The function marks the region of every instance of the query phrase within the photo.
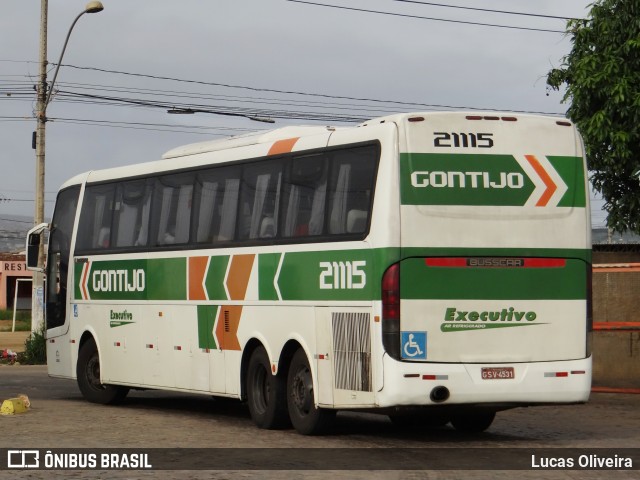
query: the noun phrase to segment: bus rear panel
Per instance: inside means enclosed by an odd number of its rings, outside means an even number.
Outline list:
[[[385,383],[380,398],[381,405],[475,404],[508,406],[587,401],[591,383],[590,226],[582,142],[575,128],[567,121],[544,117],[444,114],[404,116],[400,121],[401,260],[389,268],[382,280],[382,334],[385,352]]]

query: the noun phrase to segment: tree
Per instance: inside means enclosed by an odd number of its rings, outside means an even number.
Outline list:
[[[602,194],[605,201],[605,209],[608,213],[608,226],[617,231],[631,230],[640,233],[640,0],[597,0],[592,6],[588,19],[572,19],[567,22],[567,33],[571,38],[573,44],[571,52],[563,58],[561,67],[553,69],[547,75],[547,85],[557,90],[566,85],[563,102],[569,102],[568,117],[576,124],[584,139],[588,165],[594,188]]]

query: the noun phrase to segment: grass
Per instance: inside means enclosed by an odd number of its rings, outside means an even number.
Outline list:
[[[36,365],[46,364],[46,342],[44,325],[39,332],[33,332],[30,337],[26,339],[25,345],[26,349],[23,356],[19,355],[18,360],[22,363]]]
[[[16,315],[16,322],[15,331],[31,331],[31,311],[18,311]],[[10,332],[12,328],[13,310],[0,310],[0,332]]]

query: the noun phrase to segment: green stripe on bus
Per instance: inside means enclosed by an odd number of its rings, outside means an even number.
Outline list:
[[[224,281],[230,257],[231,256],[226,255],[222,256],[215,256],[210,258],[209,266],[205,280],[205,286],[209,300],[227,300],[227,295],[224,283]]]
[[[91,262],[90,270],[85,278],[82,277],[83,263],[76,263],[75,270],[76,287],[75,291],[76,299],[82,299],[83,279],[85,283],[84,287],[92,300],[187,300],[186,279],[186,258],[163,258],[161,259],[145,259],[95,261]]]
[[[584,300],[587,296],[587,264],[580,260],[567,259],[564,267],[550,268],[525,268],[521,267],[503,268],[453,267],[427,266],[424,258],[405,259],[401,264],[401,298],[406,299],[494,300]]]
[[[74,300],[81,300],[82,298],[81,288],[82,278],[81,279],[84,263],[80,262],[74,262],[74,280],[75,278],[74,285]]]
[[[558,207],[586,207],[586,202],[585,175],[582,157],[552,156],[546,157],[569,188],[558,204]]]
[[[407,153],[401,155],[400,161],[401,181],[401,203],[405,205],[466,205],[489,206],[523,206],[527,201],[535,189],[535,185],[512,155],[443,154]]]
[[[380,301],[380,282],[385,269],[402,258],[416,258],[424,265],[424,257],[515,257],[562,258],[569,259],[568,264],[574,265],[571,259],[577,260],[583,271],[591,261],[591,249],[481,248],[425,248],[394,248],[337,250],[302,252],[266,253],[258,255],[258,300],[263,301],[276,301],[280,298],[284,301]],[[187,300],[186,258],[159,258],[161,259],[94,260],[86,277],[85,288],[92,300]],[[224,282],[230,258],[229,254],[210,258],[205,284],[209,300],[228,300]],[[440,285],[430,287],[449,290],[451,280],[463,283],[477,279],[454,276],[449,272],[443,277],[429,278]],[[74,289],[76,300],[82,300],[82,275],[84,263],[77,262],[74,269],[76,283]],[[451,289],[458,298],[466,298],[466,289],[478,289],[472,282],[468,287],[460,286]],[[403,261],[403,285],[417,283],[406,270],[409,264]],[[579,273],[575,280],[583,288],[584,273]],[[552,285],[554,280],[544,277],[543,283]],[[502,285],[495,288],[508,290],[511,285]],[[417,291],[412,297],[421,298]],[[558,285],[560,292],[565,287]]]
[[[276,282],[283,300],[354,301],[369,301],[381,299],[380,282],[383,273],[389,265],[399,260],[399,248],[389,248],[385,249],[368,249],[336,250],[309,252],[285,252],[280,272]]]
[[[187,300],[187,258],[165,258],[163,259],[151,259],[147,260],[147,275],[149,278],[148,295],[147,299],[152,300]]]
[[[281,253],[258,254],[259,282],[259,300],[278,300],[278,295],[274,283],[277,272],[278,265],[282,256]]]
[[[219,306],[202,305],[198,305],[197,308],[198,332],[198,344],[200,349],[215,349],[217,347],[213,331]]]
[[[401,204],[406,205],[515,206],[523,206],[535,191],[535,184],[513,155],[417,153],[401,153],[400,158],[401,186]],[[573,156],[550,156],[545,157],[566,185],[567,190],[556,206],[560,207],[586,207],[585,176],[583,158]]]

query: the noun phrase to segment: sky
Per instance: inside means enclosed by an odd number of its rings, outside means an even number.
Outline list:
[[[586,17],[590,0],[441,0],[437,2],[394,0],[103,0],[104,11],[81,16],[72,33],[47,111],[45,217],[51,216],[57,190],[67,179],[85,171],[158,159],[165,151],[180,145],[295,124],[354,125],[369,118],[405,111],[451,110],[495,110],[565,114],[568,105],[562,103],[562,93],[546,89],[546,72],[559,65],[571,47],[563,19],[478,11],[484,9],[560,17]],[[37,0],[4,0],[0,20],[0,215],[34,215],[35,155],[31,142],[36,125],[34,117],[38,72],[41,2]],[[87,3],[81,0],[48,0],[48,78],[50,82],[70,25]],[[598,200],[592,205],[594,226],[604,226],[605,215]],[[167,110],[185,108],[206,111],[187,115],[170,114]],[[272,125],[254,121],[237,114],[275,119]]]

